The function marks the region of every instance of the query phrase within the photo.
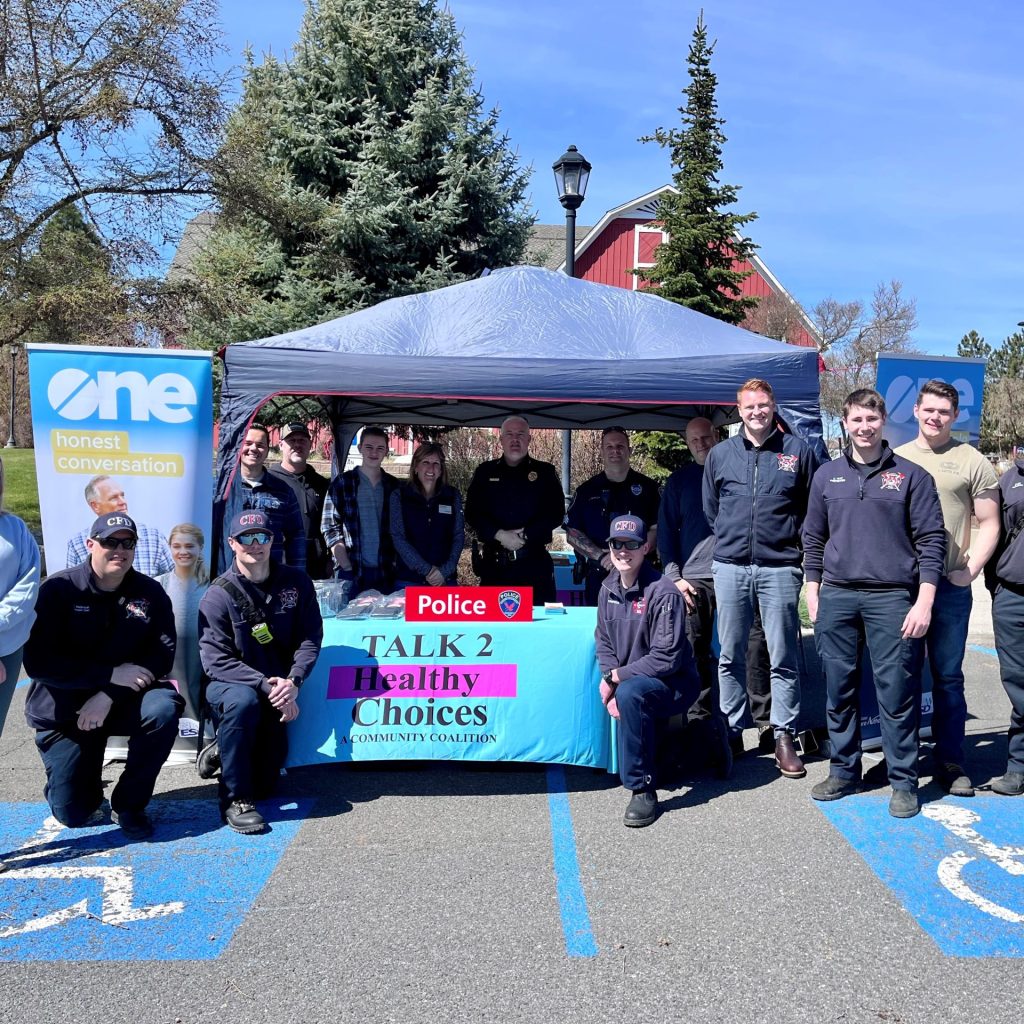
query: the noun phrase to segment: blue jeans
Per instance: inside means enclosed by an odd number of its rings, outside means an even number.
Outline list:
[[[718,631],[720,644],[719,675],[721,708],[733,732],[739,732],[750,720],[746,683],[746,664],[747,648],[756,607],[760,610],[770,660],[771,722],[776,739],[784,733],[795,734],[800,711],[800,684],[798,672],[799,598],[803,577],[802,568],[785,566],[734,565],[715,561],[712,566],[718,614]]]
[[[939,583],[932,610],[931,623],[926,639],[926,650],[933,680],[933,707],[932,734],[935,747],[935,760],[937,764],[953,763],[962,765],[967,710],[962,666],[964,658],[973,601],[971,587],[954,586],[944,577]]]
[[[22,661],[23,646],[14,651],[1,657],[6,673],[6,681],[0,685],[0,733],[2,731],[14,692],[16,688]]]

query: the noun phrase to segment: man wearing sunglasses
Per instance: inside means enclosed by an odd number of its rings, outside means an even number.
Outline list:
[[[321,648],[323,628],[313,584],[303,570],[274,562],[270,555],[274,537],[267,514],[255,509],[238,514],[228,525],[228,544],[233,555],[232,566],[212,583],[199,605],[200,657],[209,680],[204,697],[215,721],[221,774],[219,792],[222,819],[239,833],[261,833],[266,822],[254,802],[272,795],[287,753],[286,724],[298,717],[298,688],[313,669]]]
[[[138,533],[136,523],[124,513],[116,512],[97,517],[86,541],[87,561],[48,577],[40,587],[36,620],[24,652],[25,671],[33,680],[26,701],[26,719],[36,731],[36,744],[47,772],[45,795],[54,818],[70,828],[103,824],[107,821],[103,798],[102,766],[107,738],[111,735],[128,736],[127,762],[110,796],[110,817],[129,839],[147,839],[154,831],[146,811],[158,774],[174,742],[184,701],[164,677],[172,668],[176,639],[171,601],[158,583],[133,569]]]
[[[610,715],[618,720],[618,758],[621,781],[632,794],[624,816],[624,826],[636,828],[652,825],[658,815],[655,770],[656,721],[686,711],[698,697],[700,685],[685,627],[687,610],[677,586],[644,561],[650,546],[645,522],[630,514],[612,520],[608,542],[612,568],[600,589],[596,635],[597,656],[602,673],[600,695]]]

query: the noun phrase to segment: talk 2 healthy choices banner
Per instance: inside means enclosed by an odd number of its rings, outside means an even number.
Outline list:
[[[33,344],[28,347],[30,391],[39,497],[48,574],[59,571],[85,558],[84,539],[95,517],[108,511],[127,511],[141,531],[134,567],[157,578],[171,597],[179,630],[179,649],[173,669],[177,684],[188,704],[182,730],[185,736],[195,729],[194,695],[198,687],[199,660],[194,615],[200,594],[208,584],[213,459],[212,362],[210,354],[200,352]]]

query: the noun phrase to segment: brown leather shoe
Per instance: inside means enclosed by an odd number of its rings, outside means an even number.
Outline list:
[[[795,749],[792,736],[784,732],[776,741],[775,748],[775,761],[778,768],[783,775],[788,778],[800,778],[806,776],[806,770]]]

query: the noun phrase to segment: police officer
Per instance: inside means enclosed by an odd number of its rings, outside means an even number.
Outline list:
[[[130,839],[147,839],[154,831],[146,810],[159,772],[175,740],[185,701],[164,678],[173,665],[176,639],[172,603],[160,584],[132,568],[139,529],[123,511],[98,516],[88,533],[86,562],[49,576],[40,586],[36,620],[23,654],[26,672],[33,680],[26,701],[26,720],[36,731],[36,744],[47,772],[46,797],[54,817],[69,828],[104,823],[102,765],[108,735],[128,736],[128,754],[125,767],[110,796],[111,818]]]
[[[271,561],[273,534],[268,516],[260,510],[243,511],[228,525],[228,542],[235,559],[229,569],[212,583],[199,604],[200,657],[209,681],[205,695],[216,725],[221,775],[219,786],[222,819],[237,833],[261,832],[266,822],[253,803],[272,794],[287,752],[285,724],[298,716],[297,696],[302,682],[313,669],[321,647],[323,626],[313,585],[304,571]]]
[[[992,791],[1003,795],[1015,796],[1024,794],[1024,536],[1024,449],[1024,445],[1015,448],[1015,466],[1007,471],[999,481],[1002,533],[1000,546],[992,560],[994,567],[993,621],[1002,682],[1011,704],[1011,714],[1008,735],[1008,760],[1005,774],[991,783]]]
[[[611,519],[630,513],[651,524],[657,523],[660,500],[658,486],[655,481],[633,469],[630,464],[630,442],[626,430],[618,425],[603,429],[600,450],[603,470],[579,486],[565,515],[566,537],[578,560],[586,561],[585,602],[586,606],[596,606],[600,586],[612,566],[606,540]],[[656,528],[652,525],[650,531],[650,551],[656,548]]]
[[[481,585],[532,586],[535,604],[555,600],[554,566],[545,546],[551,542],[553,530],[561,524],[564,516],[564,499],[556,471],[551,464],[533,459],[529,454],[531,435],[529,423],[521,416],[510,416],[502,424],[500,430],[501,458],[482,463],[475,471],[467,495],[465,518],[483,544],[483,557],[479,572]]]
[[[635,516],[622,516],[612,521],[608,541],[612,569],[600,590],[595,639],[597,655],[602,674],[599,693],[610,715],[618,720],[618,760],[622,785],[632,793],[624,815],[624,826],[636,828],[652,825],[658,814],[655,771],[656,721],[686,710],[696,699],[700,686],[692,651],[685,632],[686,611],[682,596],[673,582],[644,561],[650,546],[646,524]]]
[[[861,785],[860,714],[861,662],[865,648],[870,657],[880,713],[881,734],[892,791],[889,808],[892,816],[904,819],[918,814],[917,779],[921,641],[929,627],[932,604],[943,569],[945,537],[938,493],[929,473],[892,451],[881,438],[887,410],[879,392],[860,388],[844,401],[842,422],[851,444],[844,456],[819,468],[813,477],[803,532],[808,612],[815,625],[816,644],[825,675],[827,698],[827,721],[832,752],[829,778],[811,788],[814,800],[832,801],[858,791]]]

